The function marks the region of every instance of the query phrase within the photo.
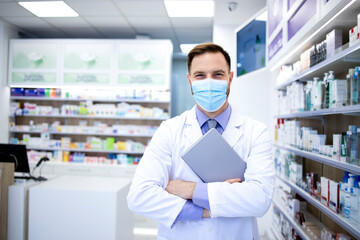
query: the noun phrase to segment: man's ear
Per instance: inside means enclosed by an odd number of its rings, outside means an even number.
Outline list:
[[[234,76],[234,72],[232,70],[229,74],[229,84],[231,84]]]
[[[186,75],[187,77],[191,92],[192,96],[193,94],[192,87],[190,75],[188,72]]]

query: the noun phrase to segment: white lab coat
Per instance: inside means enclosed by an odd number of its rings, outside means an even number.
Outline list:
[[[201,182],[197,176],[182,159],[181,155],[203,135],[197,121],[194,108],[162,123],[150,142],[137,169],[127,198],[129,208],[134,212],[156,220],[159,224],[158,239],[178,240],[191,240],[195,239],[220,240],[258,239],[258,234],[256,218],[264,215],[270,206],[274,185],[274,170],[272,158],[272,145],[269,133],[264,124],[241,115],[233,108],[228,124],[222,135],[227,141],[247,163],[247,168],[244,176],[246,180],[241,183],[230,184],[226,182],[208,183],[208,192],[211,214],[211,218],[194,221],[175,221],[186,201],[179,197],[169,194],[165,189],[170,180],[180,179],[186,181]]]

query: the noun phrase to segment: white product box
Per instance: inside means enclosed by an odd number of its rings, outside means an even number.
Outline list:
[[[342,30],[340,29],[334,29],[326,35],[326,41],[327,47],[326,45],[327,51],[327,57],[334,55],[336,49],[342,46]]]
[[[340,161],[341,142],[341,134],[333,134],[333,158],[339,161]]]
[[[358,26],[357,26],[353,27],[353,28],[349,30],[349,47],[350,47],[358,42],[359,38],[359,33]]]
[[[326,206],[330,205],[329,204],[329,179],[328,179],[325,177],[321,177],[321,203],[325,205]]]
[[[329,180],[329,205],[328,205],[331,210],[337,213],[337,212],[339,208],[339,183],[335,182],[336,181]]]

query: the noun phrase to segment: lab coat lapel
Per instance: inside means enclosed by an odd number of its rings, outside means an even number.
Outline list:
[[[201,129],[197,120],[196,117],[195,107],[193,107],[187,114],[185,122],[184,130],[184,134],[186,139],[185,149],[187,149],[192,145],[199,139],[201,138],[202,134]]]
[[[242,125],[244,120],[242,116],[240,115],[232,108],[232,112],[227,126],[225,130],[222,135],[227,142],[228,142],[231,147],[235,147],[234,146],[238,141],[243,134],[243,130],[240,126]]]

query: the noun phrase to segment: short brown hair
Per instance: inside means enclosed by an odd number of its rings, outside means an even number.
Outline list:
[[[187,59],[188,71],[190,74],[190,68],[194,57],[208,52],[215,53],[219,52],[223,54],[223,56],[224,56],[229,68],[229,72],[231,69],[231,62],[229,54],[220,46],[216,44],[212,43],[203,43],[194,47],[188,54]]]

